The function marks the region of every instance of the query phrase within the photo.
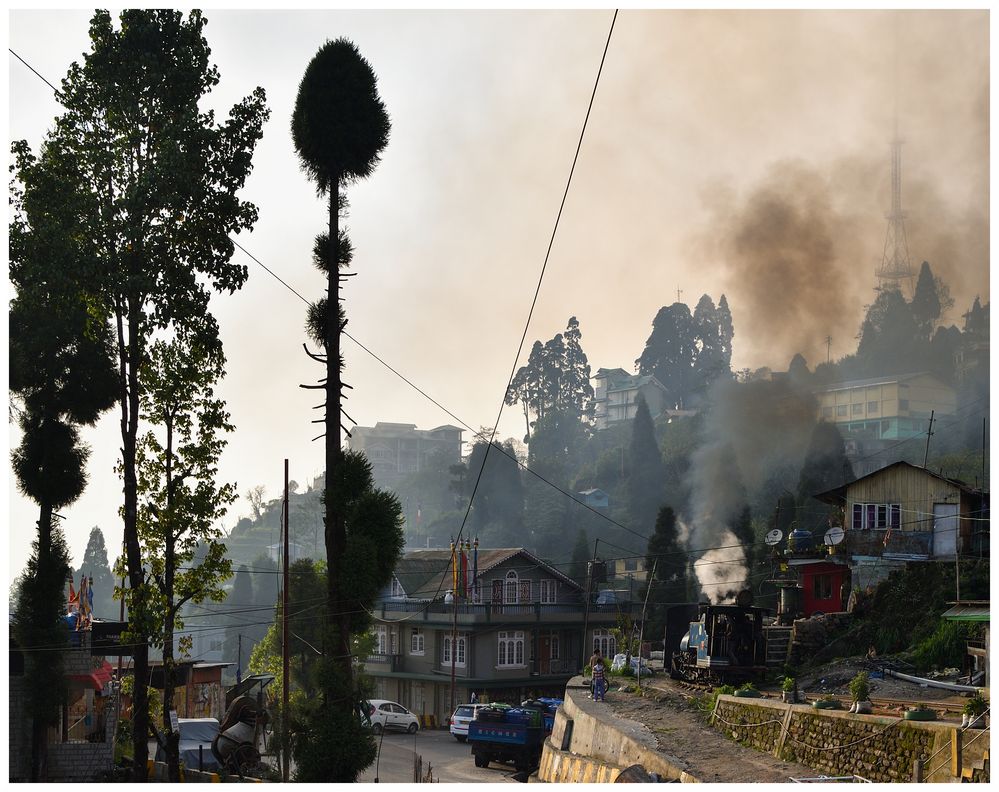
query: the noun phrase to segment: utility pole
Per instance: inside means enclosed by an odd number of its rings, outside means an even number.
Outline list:
[[[677,302],[679,303],[681,300],[682,291],[678,286],[677,291]]]
[[[240,632],[238,635],[238,647],[237,660],[236,679],[238,685],[242,680],[242,659],[241,646],[242,636]]]
[[[122,583],[121,581],[122,596],[120,602],[120,615],[119,619],[120,623],[124,623],[125,619],[125,585],[126,579],[123,570]],[[121,647],[119,646],[118,662],[117,669],[118,680],[119,686],[122,682],[122,656]],[[122,555],[125,556],[125,543],[123,539],[122,548]],[[119,632],[119,645],[121,642]],[[984,468],[984,457],[983,459],[983,470]],[[119,708],[120,706],[120,696],[119,698]]]
[[[290,774],[289,721],[289,681],[290,673],[289,650],[288,603],[289,579],[289,557],[288,480],[288,460],[284,459],[284,492],[282,510],[284,535],[283,540],[283,579],[282,602],[282,758],[282,780],[287,784]]]
[[[599,538],[596,538],[594,544],[593,558],[588,566],[585,592],[584,617],[581,646],[581,658],[580,669],[585,668],[588,658],[586,650],[586,641],[590,603],[590,590],[592,582],[593,570],[597,557],[597,551]]]
[[[827,345],[827,363],[831,362],[831,345],[832,337],[828,335],[825,340]]]
[[[644,634],[644,625],[649,596],[651,589],[654,584],[656,571],[658,560],[658,555],[655,559],[651,574],[646,580],[647,588],[645,599],[643,606],[639,636],[638,654],[639,658],[637,667],[636,682],[637,686],[641,689],[641,675],[642,657],[641,653]],[[665,650],[664,652],[664,665],[665,663]]]
[[[929,426],[927,432],[927,439],[924,454],[923,467],[925,468],[927,464],[930,439],[933,434],[932,428],[934,420],[934,410],[931,410],[931,415],[929,421]]]

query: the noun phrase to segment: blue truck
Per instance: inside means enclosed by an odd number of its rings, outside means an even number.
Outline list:
[[[554,713],[561,701],[557,699],[526,701],[518,708],[485,707],[478,710],[474,720],[469,723],[468,739],[476,767],[486,767],[491,762],[512,762],[518,772],[531,772],[538,767],[545,739],[551,732],[554,721]]]

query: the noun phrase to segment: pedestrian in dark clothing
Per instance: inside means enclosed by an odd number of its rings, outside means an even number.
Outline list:
[[[605,701],[606,683],[605,667],[599,657],[597,662],[592,668],[593,692],[593,699],[596,701]]]

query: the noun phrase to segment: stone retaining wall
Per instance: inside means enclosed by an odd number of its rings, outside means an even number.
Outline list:
[[[587,688],[580,677],[575,677],[567,686],[563,704],[556,713],[553,731],[544,746],[538,776],[538,781],[557,783],[613,782],[624,768],[637,764],[665,779],[692,782],[699,781],[687,771],[686,763],[659,751],[655,736],[644,726],[614,716],[606,707],[587,698]]]
[[[714,726],[742,744],[770,753],[783,760],[805,764],[824,774],[837,776],[858,775],[875,782],[903,782],[912,780],[914,760],[933,757],[924,770],[924,780],[939,782],[951,780],[951,743],[957,730],[955,724],[936,722],[912,722],[890,717],[855,715],[844,711],[816,710],[808,705],[790,705],[771,701],[719,695],[712,720]],[[963,759],[965,765],[982,759],[988,750],[988,737],[984,734],[972,744],[966,732]]]

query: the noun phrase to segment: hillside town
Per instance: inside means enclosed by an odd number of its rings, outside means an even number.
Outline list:
[[[12,106],[45,116],[37,131],[11,124],[9,360],[11,547],[9,614],[9,778],[10,782],[530,783],[990,783],[990,322],[987,223],[917,165],[903,206],[905,112],[898,74],[871,94],[891,108],[876,132],[890,142],[863,165],[835,160],[843,179],[819,179],[804,165],[777,157],[759,180],[718,199],[710,230],[677,244],[691,256],[669,276],[684,287],[615,281],[609,261],[587,285],[596,308],[566,282],[560,235],[584,231],[531,192],[522,204],[544,221],[501,257],[532,256],[532,304],[489,285],[501,264],[467,264],[479,294],[454,299],[456,271],[443,264],[413,296],[401,262],[429,243],[394,207],[399,191],[419,201],[415,164],[392,153],[427,122],[408,71],[442,79],[432,59],[398,66],[389,28],[446,21],[478,42],[479,25],[600,23],[558,43],[593,66],[568,94],[581,123],[556,144],[574,154],[550,180],[569,214],[577,194],[597,189],[585,169],[610,150],[599,131],[627,83],[620,66],[647,43],[642,24],[713,32],[750,46],[765,26],[797,25],[825,48],[843,30],[926,43],[929,20],[891,11],[874,16],[676,11],[421,14],[288,13],[310,51],[274,88],[230,51],[241,35],[269,37],[275,13],[220,12],[218,29],[199,11],[89,11],[60,74],[42,72],[43,16],[12,13]],[[931,12],[961,42],[969,67],[988,69],[987,12]],[[298,194],[264,182],[279,137]],[[468,75],[448,74],[454,91],[483,92],[481,64],[466,48]],[[252,253],[274,209],[277,245],[266,262]],[[522,141],[510,135],[510,179],[530,180],[512,160]],[[989,110],[975,107],[968,119],[987,131]],[[480,423],[465,421],[481,383]],[[486,239],[495,227],[450,229]],[[263,281],[260,304],[238,303]],[[445,315],[468,308],[458,332]],[[399,345],[365,345],[384,331]],[[455,127],[477,126],[452,107]],[[921,67],[953,56],[941,47]],[[24,96],[45,93],[44,112]],[[876,223],[856,218],[876,204]]]

